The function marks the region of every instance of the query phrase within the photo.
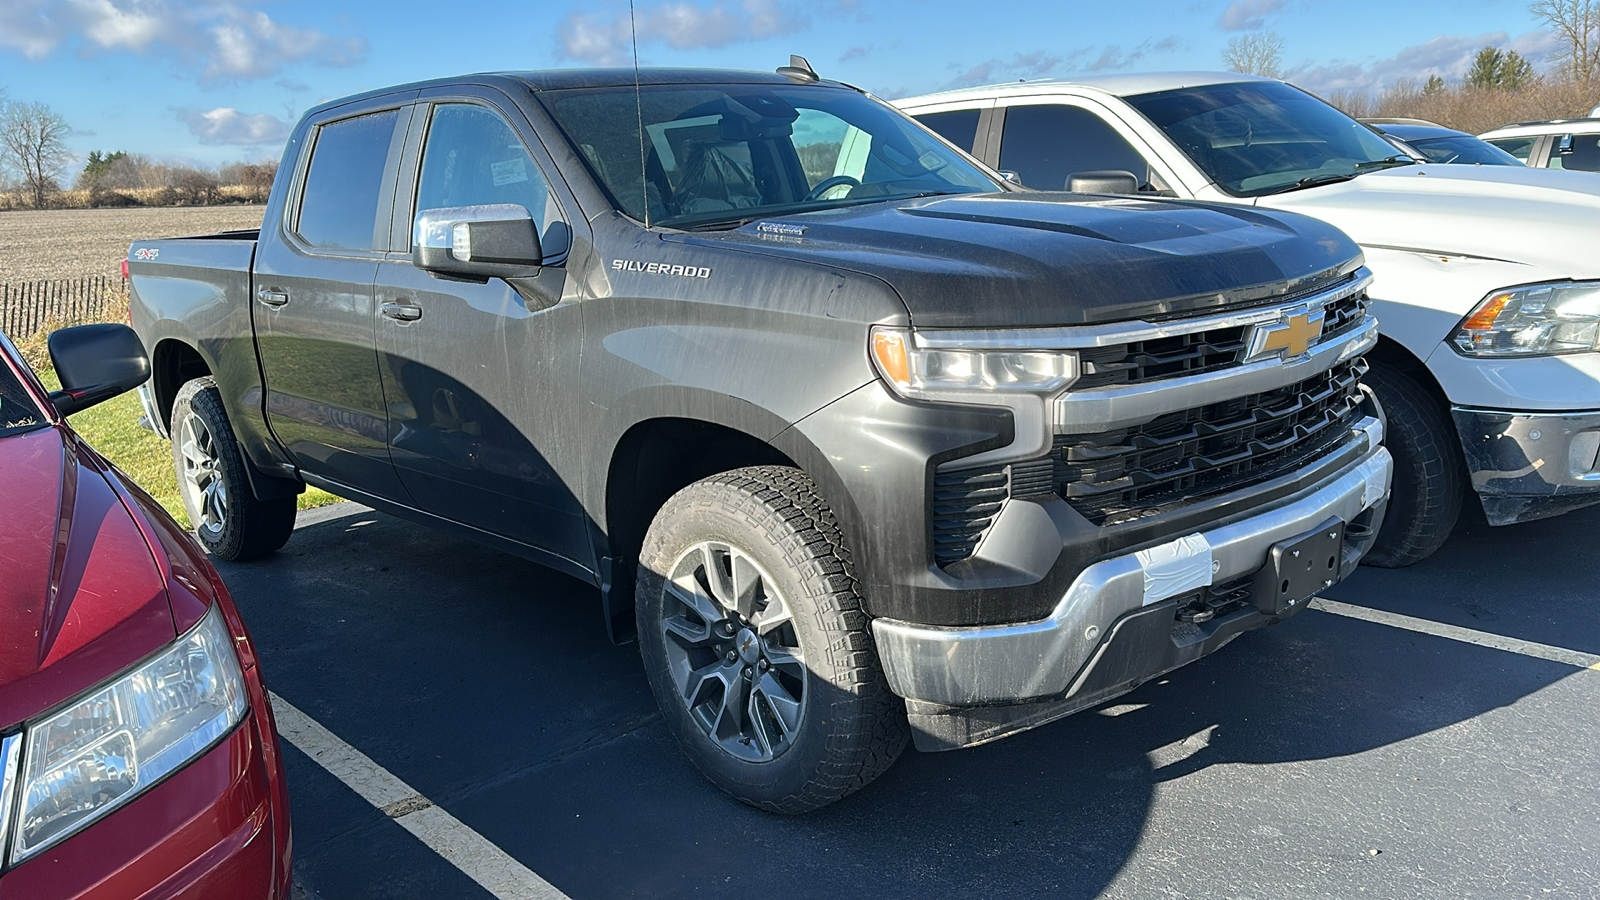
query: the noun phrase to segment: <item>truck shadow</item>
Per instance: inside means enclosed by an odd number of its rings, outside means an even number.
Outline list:
[[[1100,708],[986,747],[930,756],[909,751],[887,775],[851,798],[807,817],[787,818],[758,813],[716,792],[679,753],[657,716],[634,647],[612,647],[605,639],[593,589],[527,563],[348,505],[318,512],[277,558],[221,567],[255,635],[272,688],[572,897],[764,894],[775,896],[1097,896],[1144,846],[1181,868],[1187,845],[1213,839],[1219,817],[1269,853],[1292,851],[1307,806],[1329,801],[1304,764],[1374,751],[1507,706],[1574,673],[1569,667],[1315,611],[1241,638],[1220,652]],[[1600,513],[1591,512],[1494,531],[1470,521],[1438,557],[1403,573],[1364,570],[1333,592],[1339,600],[1593,651],[1592,600],[1577,588],[1600,572],[1588,549]],[[345,835],[395,827],[374,810],[301,793],[328,780],[305,757],[290,755],[298,879],[323,900],[381,894],[376,873],[421,863],[431,852],[415,841],[394,852],[352,852]],[[1544,588],[1531,588],[1526,574],[1542,559],[1573,561],[1579,571],[1551,576],[1571,602],[1551,610]],[[1211,810],[1198,814],[1180,807],[1152,820],[1157,793],[1171,790]],[[1486,603],[1495,607],[1495,624],[1472,618]],[[1299,780],[1292,801],[1271,786]]]

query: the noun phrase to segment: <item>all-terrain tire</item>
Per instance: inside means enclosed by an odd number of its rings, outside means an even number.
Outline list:
[[[903,702],[889,691],[877,655],[848,550],[836,520],[809,477],[796,469],[776,465],[734,470],[693,483],[666,501],[649,528],[640,556],[636,612],[641,653],[650,683],[667,725],[693,763],[713,784],[745,803],[772,812],[792,814],[818,809],[862,788],[888,769],[908,743],[909,729]],[[697,720],[678,680],[689,667],[678,635],[668,636],[668,618],[676,613],[680,633],[694,614],[685,614],[680,586],[669,596],[669,580],[710,546],[749,559],[772,584],[762,590],[786,603],[793,630],[785,632],[803,657],[804,688],[798,727],[784,750],[770,759],[752,760],[735,754],[759,748],[719,741],[703,717]]]
[[[188,381],[179,391],[173,406],[170,430],[175,471],[189,520],[200,543],[214,557],[227,560],[247,560],[274,552],[286,543],[295,525],[296,497],[290,496],[263,501],[253,494],[246,472],[247,461],[229,423],[218,388],[209,376]],[[214,494],[195,486],[191,475],[198,469],[207,486],[213,486]]]
[[[1364,379],[1384,409],[1387,424],[1385,444],[1395,459],[1393,486],[1385,517],[1374,545],[1362,562],[1384,568],[1406,567],[1431,555],[1445,543],[1457,521],[1467,492],[1465,465],[1454,427],[1437,398],[1405,373],[1375,362]]]

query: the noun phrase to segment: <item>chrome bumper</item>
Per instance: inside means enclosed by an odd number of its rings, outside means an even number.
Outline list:
[[[1207,585],[1228,583],[1261,570],[1272,545],[1317,528],[1333,516],[1348,522],[1387,499],[1392,473],[1392,457],[1380,444],[1382,430],[1376,418],[1365,418],[1355,430],[1367,444],[1369,453],[1322,484],[1232,524],[1180,537],[1164,544],[1094,563],[1081,573],[1047,618],[1039,621],[999,626],[963,627],[931,626],[878,618],[872,626],[890,689],[903,698],[953,706],[979,706],[1063,695],[1082,681],[1091,659],[1110,636],[1117,621],[1129,613]],[[1354,560],[1339,569],[1348,572]]]
[[[143,412],[138,421],[139,426],[166,439],[161,417],[158,415],[149,380],[135,388]]]
[[[1479,494],[1491,525],[1501,525],[1551,516],[1600,502],[1600,411],[1525,413],[1453,407],[1452,411],[1474,488]]]

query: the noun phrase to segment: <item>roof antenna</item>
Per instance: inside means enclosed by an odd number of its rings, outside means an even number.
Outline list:
[[[803,56],[791,54],[789,65],[777,68],[775,73],[803,82],[815,82],[819,80],[819,76]]]
[[[638,119],[641,172],[641,190],[644,212],[644,224],[647,230],[650,226],[650,212],[648,190],[647,160],[645,145],[645,132],[642,119],[642,104],[636,22],[633,0],[629,0],[631,38],[635,79],[636,111]]]

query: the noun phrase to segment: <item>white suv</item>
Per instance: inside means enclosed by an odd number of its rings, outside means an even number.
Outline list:
[[[897,101],[897,105],[952,142],[1029,187],[1249,205],[1307,213],[1340,227],[1363,247],[1375,281],[1370,294],[1383,337],[1367,358],[1372,367],[1368,380],[1388,413],[1388,444],[1396,460],[1394,496],[1370,562],[1397,567],[1422,559],[1444,543],[1470,490],[1475,490],[1491,525],[1546,517],[1600,501],[1600,230],[1600,178],[1523,167],[1420,164],[1359,123],[1306,92],[1278,81],[1235,74],[1182,73],[1114,76],[982,87]],[[1320,328],[1322,311],[1309,308],[1308,317]]]
[[[1482,134],[1480,138],[1502,149],[1533,167],[1592,172],[1600,172],[1600,116],[1580,119],[1560,119],[1538,122],[1527,122],[1504,126]]]

